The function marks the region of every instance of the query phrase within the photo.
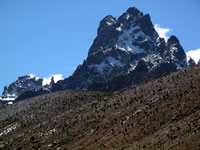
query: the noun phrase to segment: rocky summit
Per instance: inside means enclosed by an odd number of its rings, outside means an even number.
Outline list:
[[[186,55],[177,37],[176,36],[172,36],[166,41],[158,35],[153,25],[149,14],[144,14],[135,7],[131,7],[117,19],[111,15],[107,16],[101,21],[97,32],[97,36],[89,50],[88,56],[81,65],[79,65],[75,71],[70,77],[55,83],[52,81],[50,85],[45,86],[42,84],[43,80],[41,79],[32,78],[29,76],[18,77],[20,78],[4,89],[3,95],[0,100],[0,102],[7,100],[20,100],[46,93],[68,89],[78,89],[91,90],[115,92],[131,86],[139,85],[144,82],[152,80],[175,71],[183,69],[194,64],[193,60],[191,59],[187,61]]]
[[[176,36],[172,36],[166,41],[162,38],[160,38],[153,25],[149,14],[144,14],[134,7],[131,7],[123,14],[117,19],[111,15],[107,16],[101,21],[98,29],[97,36],[89,50],[87,59],[82,64],[78,66],[73,75],[63,81],[59,81],[58,83],[53,85],[53,91],[68,89],[89,89],[93,90],[96,89],[98,90],[102,88],[105,89],[105,87],[98,88],[97,85],[104,83],[104,86],[120,77],[130,76],[132,73],[132,80],[135,80],[134,76],[142,73],[136,70],[136,68],[139,68],[141,64],[147,68],[145,73],[153,75],[152,73],[157,77],[158,72],[160,77],[160,75],[172,72],[178,70],[182,70],[188,66],[186,55],[179,41]],[[118,90],[123,89],[118,84],[119,88],[113,88]],[[167,66],[167,68],[161,68],[161,66]]]

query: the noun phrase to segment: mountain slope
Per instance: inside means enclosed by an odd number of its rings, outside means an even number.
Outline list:
[[[71,149],[75,150],[86,149],[128,149],[181,149],[199,149],[200,141],[200,133],[199,135],[200,126],[200,66],[197,65],[181,71],[176,72],[166,76],[139,86],[125,90],[115,94],[108,94],[104,93],[78,90],[57,92],[37,97],[0,108],[0,147],[5,150],[14,148],[21,149]]]

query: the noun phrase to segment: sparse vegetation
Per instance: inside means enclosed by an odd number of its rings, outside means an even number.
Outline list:
[[[178,72],[172,73],[169,75],[136,87],[115,94],[98,92],[75,90],[62,91],[33,98],[8,106],[0,107],[0,134],[10,125],[17,124],[17,128],[9,133],[0,136],[0,149],[8,150],[13,149],[19,150],[36,149],[47,149],[77,150],[90,149],[122,150],[145,149],[153,149],[157,150],[164,149],[200,149],[200,64]]]

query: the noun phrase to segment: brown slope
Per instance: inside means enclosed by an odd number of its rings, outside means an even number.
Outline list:
[[[200,149],[200,65],[197,65],[171,74],[167,76],[140,86],[120,92],[116,94],[109,94],[87,91],[67,91],[59,92],[30,99],[13,105],[0,108],[0,146],[3,149],[55,149],[59,148],[62,149],[78,150],[83,149],[126,149],[130,150],[135,149]],[[1,135],[4,132],[10,127],[14,129],[7,134]]]

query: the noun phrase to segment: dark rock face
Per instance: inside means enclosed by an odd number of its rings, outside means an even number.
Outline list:
[[[187,62],[186,55],[183,48],[182,47],[179,41],[176,36],[172,36],[168,39],[167,44],[168,50],[169,50],[171,54],[171,58],[173,62],[177,65],[177,69],[182,69],[187,67]]]
[[[195,61],[191,58],[189,58],[188,62],[188,66],[192,66],[196,65]]]
[[[152,79],[177,70],[186,68],[188,66],[185,53],[179,41],[175,36],[171,36],[166,43],[164,39],[160,38],[153,25],[149,14],[145,15],[136,8],[135,7],[131,7],[117,19],[112,16],[107,16],[101,21],[98,29],[97,36],[89,50],[87,59],[82,64],[78,66],[73,75],[63,81],[53,84],[52,91],[68,89],[85,89],[98,90],[107,89],[107,91],[113,91],[122,89],[129,85],[129,83],[136,85],[148,80],[148,77]],[[127,77],[129,82],[126,85],[120,82],[126,82]]]
[[[176,65],[175,65],[172,63],[163,63],[157,66],[156,69],[151,72],[148,72],[144,63],[145,62],[139,62],[139,63],[135,70],[134,70],[128,74],[116,77],[110,81],[102,83],[103,82],[96,82],[89,86],[89,90],[101,91],[108,92],[114,92],[122,90],[128,88],[132,86],[137,86],[135,85],[143,84],[149,81],[160,77],[168,74],[177,70]]]
[[[16,99],[14,102],[22,101],[22,100],[34,97],[41,95],[50,93],[50,91],[48,90],[43,89],[39,89],[39,90],[26,91],[23,93],[18,97]]]
[[[150,36],[154,35],[155,31],[154,27],[151,21],[150,16],[148,13],[147,15],[143,16],[137,23],[138,27],[139,25],[143,33],[147,34],[145,35],[152,37]]]
[[[116,23],[117,23],[116,18],[115,18],[111,16],[108,16],[104,18],[100,23],[100,25],[98,29],[98,35],[90,49],[88,55],[92,55],[90,54],[103,50],[102,48],[104,47],[108,47],[113,41],[112,42],[113,38],[113,37],[118,36],[119,33],[115,30],[116,26],[117,26]]]

